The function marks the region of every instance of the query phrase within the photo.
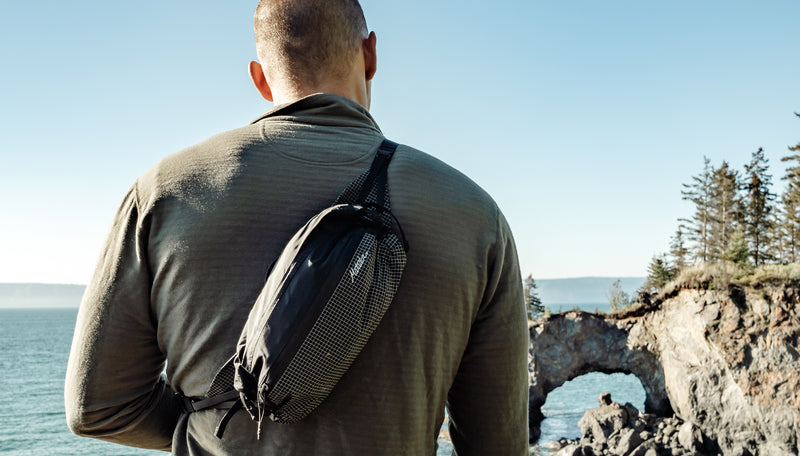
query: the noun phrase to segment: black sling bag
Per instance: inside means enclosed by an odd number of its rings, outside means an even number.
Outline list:
[[[230,408],[217,426],[216,435],[221,438],[229,420],[242,407],[258,425],[259,438],[262,420],[266,416],[278,423],[294,423],[306,417],[326,398],[366,344],[392,301],[405,267],[408,247],[399,223],[391,212],[386,174],[388,165],[398,145],[385,139],[378,150],[370,168],[347,187],[331,206],[318,213],[296,232],[271,267],[261,292],[250,311],[233,355],[217,373],[203,399],[180,396],[184,410],[189,413],[210,408]]]

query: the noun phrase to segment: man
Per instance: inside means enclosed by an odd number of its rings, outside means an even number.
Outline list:
[[[127,194],[117,214],[96,271],[82,302],[70,356],[65,392],[68,425],[75,433],[133,446],[161,449],[181,455],[433,455],[446,404],[453,444],[459,455],[527,455],[527,328],[516,251],[508,225],[492,199],[460,173],[422,152],[400,145],[387,171],[392,209],[402,225],[410,247],[407,266],[394,301],[370,341],[330,395],[309,417],[290,426],[264,420],[260,440],[247,413],[235,413],[222,439],[215,438],[213,430],[227,410],[217,408],[183,414],[172,392],[202,397],[215,374],[231,354],[269,265],[296,229],[319,210],[329,205],[346,185],[368,167],[383,136],[368,111],[371,81],[376,70],[376,36],[368,31],[357,0],[261,0],[254,17],[259,61],[250,63],[250,76],[261,95],[276,106],[250,125],[221,134],[168,157],[140,177]]]

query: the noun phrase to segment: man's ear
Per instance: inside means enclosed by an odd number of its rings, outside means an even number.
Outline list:
[[[377,70],[376,40],[376,36],[374,32],[370,32],[369,36],[362,41],[362,49],[364,57],[365,69],[365,76],[367,81],[370,81],[374,76]]]
[[[251,61],[249,65],[249,73],[252,81],[263,98],[268,101],[273,102],[273,98],[272,91],[265,77],[261,64],[255,61]]]

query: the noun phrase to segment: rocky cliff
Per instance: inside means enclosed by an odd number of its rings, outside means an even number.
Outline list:
[[[590,372],[635,374],[641,381],[646,393],[645,411],[660,417],[675,416],[698,432],[700,437],[726,455],[774,455],[797,454],[800,441],[800,353],[797,346],[800,333],[800,288],[783,286],[751,288],[731,286],[723,290],[681,289],[618,314],[600,315],[578,312],[554,315],[533,323],[530,328],[530,409],[532,438],[538,438],[542,407],[549,392],[571,379]]]

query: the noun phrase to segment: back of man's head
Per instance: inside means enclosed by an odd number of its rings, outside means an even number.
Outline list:
[[[317,86],[323,79],[344,79],[352,68],[352,61],[359,55],[357,51],[368,32],[363,12],[357,0],[260,0],[254,16],[254,26],[258,56],[269,78],[281,80],[295,87]]]

